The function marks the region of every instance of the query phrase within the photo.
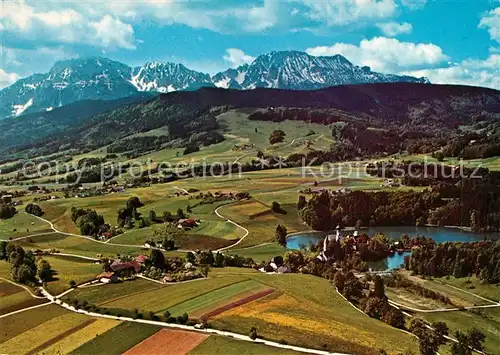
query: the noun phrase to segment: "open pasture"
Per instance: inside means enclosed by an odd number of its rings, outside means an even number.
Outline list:
[[[220,219],[219,221],[211,220],[207,220],[201,221],[200,225],[192,229],[189,234],[197,234],[217,237],[230,240],[235,240],[240,238],[244,235],[244,231],[237,227],[233,224],[226,221]]]
[[[270,260],[274,257],[279,255],[283,255],[290,250],[285,248],[275,243],[268,242],[270,243],[266,244],[241,248],[236,247],[226,251],[230,254],[233,254],[246,257],[251,257],[254,261],[259,262],[266,262]]]
[[[101,264],[96,264],[90,261],[79,259],[68,260],[67,258],[62,258],[55,256],[44,256],[43,258],[48,261],[55,273],[52,281],[47,282],[47,290],[52,294],[56,295],[70,288],[69,283],[72,280],[79,284],[92,280],[100,273],[103,271]]]
[[[20,245],[24,248],[46,250],[55,249],[62,253],[66,253],[92,257],[96,257],[99,253],[106,257],[112,257],[117,255],[115,254],[128,255],[136,255],[141,253],[141,246],[112,245],[76,236],[68,236],[60,234],[52,234],[49,236],[36,236],[14,242],[19,245]]]
[[[417,309],[422,309],[426,310],[439,309],[454,308],[458,306],[454,304],[447,304],[443,302],[422,296],[415,293],[409,291],[403,288],[396,288],[386,287],[386,294],[388,298],[392,301],[396,302],[405,306],[410,307]]]
[[[311,140],[310,148],[319,149],[325,147],[325,141],[321,139],[323,135],[331,139],[331,130],[330,126],[298,121],[270,122],[272,121],[254,121],[248,119],[249,113],[242,110],[231,110],[222,114],[217,117],[219,122],[224,128],[227,133],[239,139],[240,143],[253,144],[255,148],[270,154],[275,154],[285,156],[297,152],[307,152],[305,145],[298,144],[302,141]],[[271,146],[269,143],[269,137],[274,130],[283,130],[286,134],[284,142]],[[247,152],[246,151],[236,152],[243,154]]]
[[[298,216],[294,204],[286,205],[280,205],[285,213],[277,213],[269,210],[264,213],[253,214],[252,207],[247,210],[245,207],[248,202],[242,202],[224,206],[219,209],[219,213],[226,217],[231,219],[249,230],[249,235],[238,245],[238,249],[250,246],[253,246],[269,242],[274,242],[275,238],[275,230],[278,224],[285,225],[289,233],[295,232],[308,229],[302,222]],[[257,206],[265,206],[258,202],[250,201],[250,206],[253,204]]]
[[[19,210],[23,208],[23,206],[17,206],[18,212],[14,217],[9,219],[1,220],[0,225],[0,239],[6,240],[10,238],[14,239],[14,238],[37,233],[49,232],[51,230],[49,224],[33,216]]]
[[[462,292],[458,291],[461,295],[466,294],[472,294],[478,296],[470,298],[476,302],[486,301],[480,298],[485,298],[493,301],[500,302],[500,285],[490,284],[482,284],[479,279],[474,276],[469,278],[459,278],[459,279],[452,277],[448,278],[436,278],[435,281],[443,283],[448,285],[448,292],[452,292],[455,290],[449,290],[456,287],[462,290]],[[489,301],[484,304],[490,303]]]
[[[420,283],[423,286],[448,296],[452,302],[458,306],[464,306],[485,305],[492,304],[492,302],[478,296],[474,295],[474,293],[467,290],[459,289],[449,286],[453,284],[448,285],[445,283],[452,282],[458,283],[460,279],[450,278],[448,281],[446,278],[434,279],[423,279],[419,277],[409,275],[406,271],[405,273],[412,281]],[[482,290],[487,294],[492,293],[499,287],[492,285],[483,285]]]

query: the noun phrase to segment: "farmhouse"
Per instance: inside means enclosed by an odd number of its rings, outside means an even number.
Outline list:
[[[189,219],[180,219],[177,224],[178,228],[182,229],[187,230],[191,229],[197,226],[198,226],[198,222],[195,220],[191,218],[187,218]]]
[[[97,279],[102,283],[106,283],[104,284],[111,283],[115,283],[118,281],[118,277],[117,273],[113,272],[104,272],[97,276]]]

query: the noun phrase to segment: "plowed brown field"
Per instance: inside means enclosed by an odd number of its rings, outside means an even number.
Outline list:
[[[177,330],[163,329],[153,335],[133,347],[124,353],[124,355],[144,355],[148,354],[161,355],[185,355],[204,341],[209,336],[193,332]]]

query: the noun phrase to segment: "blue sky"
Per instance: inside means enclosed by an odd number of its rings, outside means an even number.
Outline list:
[[[55,61],[68,58],[101,55],[132,65],[138,65],[151,60],[180,62],[193,69],[213,73],[251,61],[257,56],[275,50],[301,50],[313,55],[325,55],[342,54],[357,65],[369,65],[376,71],[427,76],[434,83],[453,83],[500,88],[500,1],[496,0],[287,0],[238,1],[220,0],[177,1],[167,0],[109,1],[105,3],[86,1],[2,1],[0,15],[1,54],[0,87],[4,87],[21,77],[49,70]]]

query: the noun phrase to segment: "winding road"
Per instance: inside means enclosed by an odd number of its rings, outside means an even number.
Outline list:
[[[52,232],[37,233],[8,240],[0,239],[2,240],[10,242],[22,240],[38,236],[51,234],[55,233],[63,235],[81,238],[105,245],[142,249],[146,248],[142,245],[130,244],[119,244],[110,242],[111,238],[109,240],[105,241],[98,240],[90,236],[81,235],[72,233],[64,232],[57,229],[51,221],[38,216],[32,215],[34,217],[48,224],[52,230]],[[228,205],[221,205],[214,212],[219,218],[223,219],[227,222],[232,224],[243,231],[244,235],[236,242],[228,246],[215,250],[215,252],[222,252],[240,244],[249,234],[249,230],[237,223],[227,218],[220,214],[219,209]],[[191,194],[186,189],[175,186],[173,187],[187,194]],[[189,252],[192,250],[187,250],[179,249],[178,252]],[[65,254],[69,256],[80,256],[73,254]],[[162,249],[151,247],[149,249],[156,249],[160,250]],[[64,253],[57,253],[60,255],[64,255]],[[89,260],[93,260],[95,258],[89,258]]]
[[[215,250],[215,252],[221,252],[229,249],[241,243],[249,234],[249,230],[235,222],[225,217],[219,213],[219,208],[223,207],[228,205],[222,205],[224,206],[220,206],[214,211],[217,216],[236,226],[238,228],[244,231],[244,235],[236,242],[226,247]]]

